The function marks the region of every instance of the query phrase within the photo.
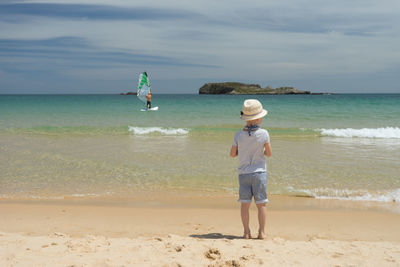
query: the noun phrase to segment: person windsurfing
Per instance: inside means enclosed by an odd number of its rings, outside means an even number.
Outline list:
[[[144,72],[139,75],[138,87],[137,92],[137,96],[139,100],[146,104],[146,108],[141,109],[141,111],[158,110],[158,107],[151,107],[151,98],[152,100],[150,81],[146,71]]]
[[[152,96],[150,90],[149,92],[146,96],[147,102],[146,107],[147,105],[147,109],[151,109],[151,102]]]

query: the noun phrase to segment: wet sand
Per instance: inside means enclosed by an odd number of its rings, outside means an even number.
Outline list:
[[[230,266],[297,265],[344,266],[357,265],[400,266],[400,214],[392,212],[398,204],[365,203],[354,201],[324,200],[296,197],[271,196],[268,206],[267,240],[245,240],[241,238],[242,230],[239,212],[239,206],[234,196],[223,195],[219,196],[207,195],[203,197],[178,196],[173,194],[153,197],[144,197],[145,194],[129,199],[93,199],[35,200],[0,200],[0,266],[9,266],[41,265],[48,266]],[[252,204],[251,215],[251,229],[255,236],[257,232],[257,220],[255,208]]]

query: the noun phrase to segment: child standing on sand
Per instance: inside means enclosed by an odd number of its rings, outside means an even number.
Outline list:
[[[259,223],[258,238],[263,240],[266,236],[265,231],[266,218],[267,188],[266,157],[270,157],[272,153],[268,131],[260,128],[263,116],[267,115],[267,110],[263,109],[262,105],[258,100],[252,99],[248,99],[244,101],[240,118],[246,122],[244,128],[235,134],[234,139],[230,153],[231,158],[238,156],[239,162],[238,172],[239,176],[239,197],[238,201],[241,202],[241,217],[244,230],[244,238],[247,239],[251,238],[249,223],[249,209],[253,196],[258,210],[258,219]]]

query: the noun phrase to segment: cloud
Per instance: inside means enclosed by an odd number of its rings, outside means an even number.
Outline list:
[[[168,8],[159,8],[152,6],[118,6],[94,4],[41,3],[14,3],[0,4],[0,19],[7,21],[17,21],[32,20],[32,17],[41,17],[76,20],[115,20],[150,21],[188,21],[192,23],[196,21],[201,25],[207,25],[220,27],[257,29],[263,31],[291,32],[300,33],[318,33],[341,32],[348,35],[369,36],[393,26],[393,22],[398,22],[397,14],[384,13],[358,8],[349,8],[353,12],[348,12],[346,7],[341,10],[323,8],[316,2],[309,3],[314,8],[306,8],[297,4],[272,6],[266,3],[262,7],[246,5],[225,14],[222,9],[219,13],[202,10],[190,10],[176,7],[172,5]],[[347,2],[342,5],[348,6]]]
[[[299,33],[328,34],[331,32],[339,32],[348,35],[369,36],[383,32],[394,27],[399,28],[394,24],[399,22],[398,13],[386,12],[382,12],[379,10],[367,10],[358,6],[350,8],[348,3],[335,2],[337,6],[343,5],[342,9],[322,7],[320,2],[308,3],[313,7],[308,7],[300,2],[296,2],[291,5],[284,2],[280,2],[286,4],[271,5],[267,4],[260,6],[247,5],[231,14],[227,16],[222,15],[212,21],[212,23],[234,28],[240,28],[255,29],[266,32],[270,31],[286,33]],[[324,1],[323,5],[327,4]]]
[[[330,77],[345,76],[348,83],[353,76],[355,87],[360,77],[374,77],[370,74],[390,70],[399,65],[400,55],[395,53],[400,45],[400,11],[398,2],[389,0],[378,3],[370,0],[323,2],[316,0],[292,0],[276,2],[253,0],[247,3],[240,1],[190,1],[156,0],[145,2],[117,0],[111,2],[106,0],[41,0],[37,1],[8,1],[0,3],[0,69],[6,74],[19,74],[20,80],[34,79],[33,72],[46,81],[46,76],[67,76],[71,79],[92,79],[86,85],[93,83],[93,88],[97,88],[96,79],[126,81],[133,78],[128,74],[146,70],[152,73],[153,81],[160,80],[184,79],[187,85],[191,79],[196,86],[201,82],[234,80],[246,82],[258,81],[266,85],[274,81],[273,87],[280,86],[279,81],[301,81],[301,85],[315,85],[313,81],[326,79],[327,83],[331,83]],[[391,88],[396,87],[395,79],[390,78]]]
[[[162,9],[146,7],[121,7],[109,5],[68,4],[44,3],[8,3],[6,4],[0,4],[0,16],[4,19],[20,15],[23,16],[34,16],[58,18],[75,19],[100,20],[171,20],[192,18],[198,14],[176,9]]]
[[[190,63],[186,63],[172,57],[130,53],[128,52],[105,50],[100,49],[93,46],[86,39],[75,37],[60,37],[56,38],[37,40],[15,40],[0,39],[0,58],[3,62],[2,67],[4,71],[21,72],[19,73],[44,71],[53,72],[56,70],[63,71],[75,68],[80,68],[101,69],[113,67],[120,65],[128,66],[131,65],[144,65],[195,67],[215,68],[215,66]],[[26,62],[35,62],[33,66]]]

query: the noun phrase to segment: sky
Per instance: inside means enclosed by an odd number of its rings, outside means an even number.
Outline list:
[[[150,0],[144,1],[110,0],[58,0],[26,1],[0,0],[0,94],[114,94],[136,90],[139,73],[145,71],[149,74],[153,93],[198,93],[199,88],[205,83],[230,81],[259,84],[263,87],[291,86],[313,92],[352,93],[400,93],[400,0],[340,0],[332,1],[310,0],[284,0],[280,1],[260,0],[200,0]]]

